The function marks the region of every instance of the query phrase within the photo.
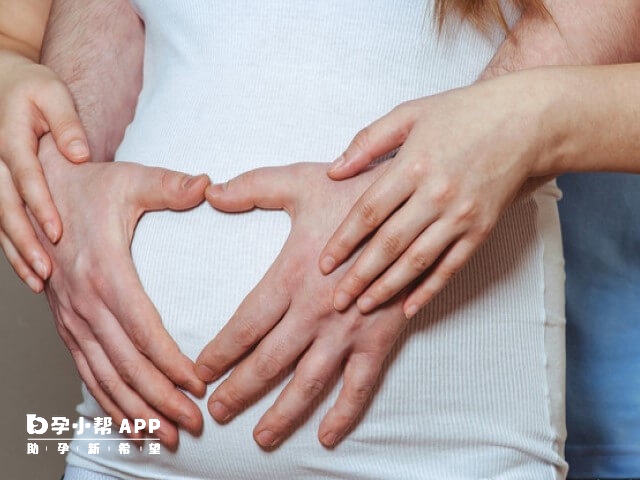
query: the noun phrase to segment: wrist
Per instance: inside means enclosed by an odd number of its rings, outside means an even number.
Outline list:
[[[584,155],[580,148],[580,126],[583,116],[579,111],[584,103],[582,85],[580,85],[580,75],[576,76],[574,67],[545,67],[524,72],[519,76],[526,77],[525,88],[531,88],[532,115],[535,132],[533,136],[539,146],[532,160],[530,173],[531,177],[554,176],[575,170],[575,163]]]
[[[524,168],[528,177],[539,177],[556,175],[569,155],[573,158],[573,148],[571,127],[572,99],[568,98],[569,83],[563,69],[552,67],[548,68],[540,68],[509,74],[492,81],[501,91],[497,98],[500,103],[506,98],[517,99],[504,105],[512,104],[509,108],[513,109],[510,127],[520,137],[515,141],[520,143],[521,150],[512,152],[524,159]]]

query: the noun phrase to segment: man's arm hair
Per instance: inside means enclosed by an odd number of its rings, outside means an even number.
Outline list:
[[[144,44],[144,27],[140,19],[127,0],[54,0],[42,48],[42,63],[53,69],[69,87],[76,103],[81,120],[87,132],[93,161],[112,161],[115,151],[122,140],[126,128],[133,118],[138,96],[141,88]]]
[[[640,0],[617,0],[613,2],[598,0],[546,0],[546,5],[551,17],[543,17],[526,10],[505,40],[481,77],[488,78],[528,68],[553,65],[598,65],[634,62],[640,60]]]

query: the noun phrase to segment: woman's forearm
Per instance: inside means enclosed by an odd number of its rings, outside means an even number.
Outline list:
[[[515,74],[513,79],[522,81],[523,90],[538,89],[549,98],[541,102],[539,121],[545,148],[533,166],[532,175],[556,175],[568,172],[593,171],[611,171],[640,173],[640,90],[638,86],[640,79],[640,64],[582,67],[552,67]]]
[[[51,4],[51,0],[0,0],[0,49],[6,49],[20,54],[36,62],[39,58],[43,35]]]

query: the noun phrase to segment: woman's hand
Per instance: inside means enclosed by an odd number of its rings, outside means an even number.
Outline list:
[[[46,286],[48,300],[55,317],[57,330],[72,354],[80,374],[90,392],[115,423],[120,424],[123,419],[161,419],[161,426],[157,433],[165,445],[173,447],[177,444],[178,432],[175,424],[197,435],[202,426],[202,416],[195,404],[175,386],[181,387],[198,396],[204,395],[205,386],[196,375],[193,362],[182,353],[163,325],[159,313],[145,293],[131,258],[130,245],[138,221],[144,212],[167,209],[182,210],[198,206],[204,199],[204,191],[209,183],[207,176],[192,177],[185,174],[133,164],[117,162],[90,163],[74,165],[64,160],[58,152],[52,139],[48,135],[41,140],[40,156],[53,196],[65,222],[65,235],[55,246],[45,242],[52,261],[52,274]]]
[[[512,201],[529,176],[539,174],[537,165],[547,157],[547,143],[554,142],[556,138],[546,136],[552,118],[543,116],[555,99],[543,86],[531,81],[525,82],[518,73],[465,88],[405,103],[358,133],[345,152],[329,169],[329,176],[336,180],[346,179],[361,172],[375,159],[399,147],[385,174],[362,195],[325,247],[320,257],[320,269],[328,275],[347,259],[369,234],[375,234],[337,285],[334,297],[335,309],[344,310],[356,299],[358,308],[366,314],[407,288],[411,291],[402,308],[409,318],[429,301],[468,260],[492,230],[504,210]]]
[[[295,374],[254,430],[254,438],[264,448],[276,448],[298,426],[314,403],[331,384],[331,380],[344,367],[343,386],[334,406],[327,412],[319,428],[318,437],[324,446],[333,447],[346,435],[370,400],[388,354],[407,322],[398,300],[368,315],[362,315],[354,305],[344,312],[335,312],[331,298],[339,274],[324,276],[317,269],[317,256],[331,233],[356,199],[382,171],[384,167],[372,170],[349,181],[338,183],[330,181],[323,173],[326,167],[322,164],[298,164],[284,167],[257,169],[229,181],[225,188],[213,185],[207,192],[208,199],[214,207],[227,212],[242,212],[257,208],[288,210],[292,224],[291,232],[280,254],[261,281],[244,300],[228,323],[205,348],[196,361],[200,378],[208,383],[219,377],[241,359],[227,379],[219,385],[209,399],[209,411],[218,422],[228,422],[264,393],[266,388],[281,374],[295,366]]]
[[[54,204],[37,155],[38,141],[46,133],[51,132],[59,150],[68,160],[77,163],[86,161],[90,156],[87,140],[68,89],[51,70],[20,55],[6,50],[0,50],[0,244],[13,268],[23,281],[35,292],[40,292],[51,271],[51,262],[30,223],[25,205],[35,218],[51,243],[57,242],[62,234],[62,224],[57,210]]]

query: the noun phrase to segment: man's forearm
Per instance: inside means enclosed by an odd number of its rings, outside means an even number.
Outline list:
[[[543,18],[525,11],[488,66],[481,78],[491,78],[502,74],[539,66],[558,65],[590,65],[624,63],[640,60],[640,2],[636,0],[620,0],[613,2],[604,2],[600,0],[546,0],[546,5],[552,17]]]
[[[127,0],[55,0],[52,6],[50,18],[43,44],[42,63],[53,69],[70,88],[89,139],[93,161],[111,161],[115,152],[123,137],[126,127],[132,120],[141,85],[144,42],[144,27]]]

